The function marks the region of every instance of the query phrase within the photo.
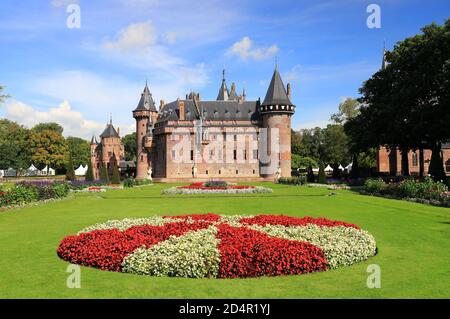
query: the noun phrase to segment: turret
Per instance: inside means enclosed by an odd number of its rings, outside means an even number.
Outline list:
[[[223,71],[222,83],[218,93],[217,100],[220,100],[225,101],[229,100],[230,93],[227,87],[226,81],[225,78],[225,68]]]
[[[148,152],[145,147],[146,143],[146,138],[148,134],[149,128],[152,129],[152,123],[156,122],[158,115],[153,99],[147,84],[146,84],[137,107],[133,112],[133,116],[136,120],[136,171],[136,179],[147,179],[149,167],[151,166]]]
[[[283,83],[277,66],[276,67],[267,92],[264,100],[260,107],[260,111],[262,119],[262,127],[268,129],[267,136],[267,152],[270,157],[270,163],[261,163],[261,173],[266,177],[291,177],[291,118],[295,111],[295,107],[291,101],[287,91]]]

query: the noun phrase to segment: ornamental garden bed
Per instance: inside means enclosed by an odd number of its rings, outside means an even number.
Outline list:
[[[274,191],[270,188],[259,186],[236,185],[225,182],[219,181],[212,181],[210,182],[203,182],[193,183],[187,186],[181,186],[169,188],[162,191],[162,194],[171,195],[184,194],[188,195],[203,194],[246,194],[267,193],[271,193]]]
[[[376,254],[376,241],[372,235],[353,224],[321,218],[304,217],[300,218],[272,215],[223,215],[208,214],[198,215],[168,216],[118,220],[112,220],[85,228],[76,235],[63,238],[57,250],[58,256],[64,260],[74,264],[93,267],[105,270],[143,275],[198,278],[241,278],[265,276],[295,275],[324,271],[354,264],[365,260]]]

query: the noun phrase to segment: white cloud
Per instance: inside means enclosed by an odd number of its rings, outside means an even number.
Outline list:
[[[120,31],[115,41],[105,41],[103,44],[104,48],[110,50],[125,51],[134,50],[138,50],[147,47],[156,43],[157,36],[155,28],[151,22],[149,21],[145,22],[132,24],[125,28]]]
[[[90,139],[94,134],[98,135],[104,129],[105,125],[94,121],[85,119],[81,112],[73,110],[69,102],[63,101],[59,106],[50,108],[48,111],[39,111],[34,108],[33,107],[19,101],[13,101],[5,106],[5,117],[24,125],[30,128],[39,123],[56,122],[63,126],[65,136],[75,136]]]
[[[227,52],[230,55],[238,55],[241,59],[246,60],[250,58],[256,60],[264,60],[274,56],[279,50],[278,46],[275,44],[269,47],[265,48],[254,48],[252,40],[246,36],[239,41],[235,43],[231,46]]]

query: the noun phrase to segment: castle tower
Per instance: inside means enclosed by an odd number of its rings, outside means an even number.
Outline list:
[[[295,107],[292,103],[289,97],[278,70],[278,67],[276,67],[264,100],[260,107],[260,111],[262,119],[262,128],[268,129],[267,136],[267,152],[270,157],[270,163],[261,163],[261,175],[264,177],[274,177],[280,174],[280,177],[291,177],[291,118],[295,111]]]
[[[229,100],[230,94],[230,93],[227,87],[225,76],[225,68],[223,71],[222,83],[217,97],[218,102],[219,101],[225,101]]]
[[[91,165],[93,172],[93,176],[95,180],[99,179],[99,171],[97,166],[96,153],[98,144],[97,140],[95,136],[93,136],[91,140],[90,147],[90,157]]]
[[[136,179],[148,179],[148,172],[151,165],[148,151],[145,147],[148,131],[152,129],[152,125],[156,122],[158,115],[153,99],[147,84],[147,82],[137,107],[133,112],[133,116],[136,120]]]

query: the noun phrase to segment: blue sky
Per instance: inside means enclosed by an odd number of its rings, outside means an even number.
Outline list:
[[[0,115],[30,126],[38,122],[59,121],[65,128],[65,135],[74,135],[86,138],[100,133],[112,112],[113,122],[120,127],[122,133],[132,132],[134,123],[131,112],[137,104],[146,79],[157,105],[161,99],[169,102],[193,90],[200,92],[203,100],[216,99],[224,66],[229,87],[235,81],[239,92],[245,86],[248,99],[264,98],[277,59],[285,84],[290,81],[297,110],[293,118],[293,128],[307,128],[326,125],[330,116],[344,97],[356,97],[362,82],[370,77],[380,67],[384,39],[389,50],[398,41],[418,33],[421,27],[434,21],[440,24],[449,17],[450,4],[449,0],[395,0],[287,1],[238,1],[124,0],[97,1],[93,0],[56,0],[24,1],[2,0],[0,4],[0,83],[12,97],[0,109]],[[72,3],[78,3],[81,9],[81,29],[69,29],[66,24],[67,16],[66,7]],[[365,11],[370,3],[377,3],[381,9],[381,29],[369,29],[365,23],[369,14]]]

